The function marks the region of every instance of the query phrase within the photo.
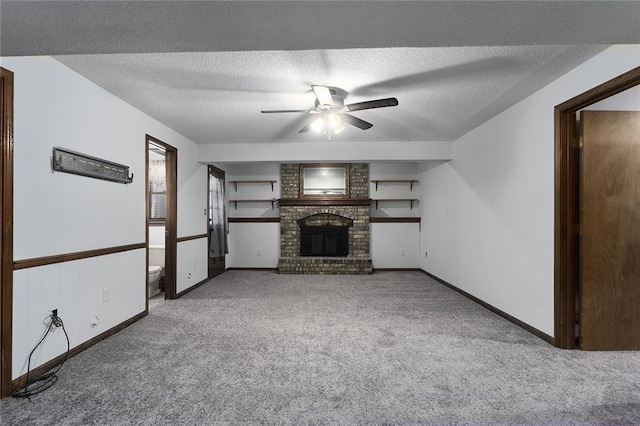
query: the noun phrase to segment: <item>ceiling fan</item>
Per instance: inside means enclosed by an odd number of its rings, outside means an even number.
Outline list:
[[[344,100],[346,93],[344,90],[334,87],[319,85],[312,85],[311,87],[316,97],[315,104],[315,108],[311,109],[289,110],[262,110],[261,113],[298,113],[319,114],[320,116],[316,118],[300,129],[298,133],[302,133],[307,132],[312,129],[321,132],[331,140],[331,136],[339,133],[345,128],[344,123],[350,124],[365,131],[374,125],[348,113],[362,110],[386,107],[397,106],[399,101],[395,98],[387,98],[354,103],[345,105]]]

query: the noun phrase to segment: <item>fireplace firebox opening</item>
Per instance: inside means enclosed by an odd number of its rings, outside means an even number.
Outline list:
[[[348,226],[301,226],[300,253],[301,256],[316,256],[339,257],[344,257],[348,256]]]

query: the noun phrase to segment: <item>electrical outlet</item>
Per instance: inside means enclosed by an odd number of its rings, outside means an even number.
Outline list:
[[[428,252],[426,250],[425,252],[425,258],[429,257],[428,256]]]
[[[401,250],[401,256],[406,256],[406,251],[403,247]]]
[[[90,324],[91,328],[94,328],[98,326],[99,324],[99,317],[97,316],[93,316],[90,321]]]
[[[257,248],[257,256],[262,256],[263,252],[263,249],[259,248],[258,250]]]
[[[106,302],[110,300],[110,288],[104,288],[103,291],[103,302]]]

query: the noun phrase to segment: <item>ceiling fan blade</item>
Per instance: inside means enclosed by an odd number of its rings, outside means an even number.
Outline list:
[[[332,96],[330,90],[327,86],[311,85],[312,89],[316,96],[320,105],[333,106],[334,104]]]
[[[321,118],[315,117],[310,121],[302,128],[297,132],[300,133],[304,133],[309,131],[312,130],[312,126],[316,121],[321,120],[323,119]]]
[[[372,127],[374,125],[354,116],[347,114],[341,114],[340,117],[346,122],[350,124],[363,130],[366,130]]]
[[[313,123],[309,123],[298,131],[298,133],[303,133],[307,132],[311,130],[311,124]]]
[[[262,110],[261,113],[309,113],[314,112],[311,110],[305,109],[307,110]]]
[[[396,106],[398,105],[398,100],[395,98],[384,98],[386,99],[381,99],[361,102],[345,105],[344,109],[347,111],[356,111],[368,109]]]

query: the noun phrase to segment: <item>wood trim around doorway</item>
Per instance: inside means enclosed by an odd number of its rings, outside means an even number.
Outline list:
[[[577,187],[578,181],[575,150],[573,142],[575,131],[575,113],[595,103],[624,91],[640,84],[640,66],[581,94],[555,107],[555,213],[554,236],[554,303],[555,345],[560,348],[569,349],[576,348],[576,336],[575,327],[577,314],[575,305],[576,289],[578,277],[577,269],[579,265],[576,250],[575,228],[577,224]]]
[[[2,225],[0,244],[0,349],[0,399],[9,396],[12,390],[11,374],[12,370],[12,345],[13,281],[13,149],[14,145],[13,134],[13,98],[14,76],[12,72],[4,68],[0,68],[0,140],[0,164],[2,177],[1,194],[0,221]]]
[[[154,137],[147,134],[145,138],[145,197],[146,201],[145,205],[146,241],[147,247],[149,242],[149,237],[148,233],[149,225],[148,203],[149,197],[149,178],[148,174],[149,164],[148,151],[149,143],[153,143],[165,149],[166,175],[166,212],[165,225],[167,234],[165,248],[165,299],[175,299],[177,296],[176,272],[177,264],[177,176],[178,152],[176,148]],[[148,266],[148,249],[147,251],[147,268]]]

